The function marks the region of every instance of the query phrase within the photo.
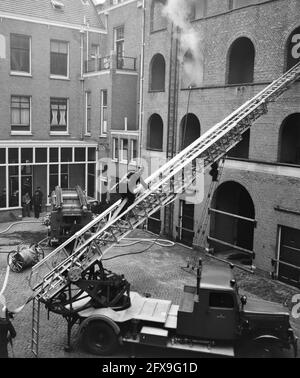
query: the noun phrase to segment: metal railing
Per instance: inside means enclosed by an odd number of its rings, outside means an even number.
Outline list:
[[[96,72],[110,69],[111,67],[111,57],[109,56],[104,56],[106,57],[96,58],[90,59],[85,61],[85,67],[84,72],[87,73]]]
[[[133,57],[121,56],[117,56],[113,57],[109,56],[104,56],[106,57],[97,58],[93,58],[85,61],[84,64],[84,73],[88,73],[97,72],[110,69],[113,68],[112,60],[115,59],[115,65],[116,69],[121,70],[136,71],[137,67],[137,59]]]
[[[121,57],[116,56],[116,68],[122,70],[127,70],[136,71],[136,58],[132,57],[121,56]]]

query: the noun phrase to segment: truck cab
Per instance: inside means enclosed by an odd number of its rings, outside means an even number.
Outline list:
[[[225,340],[234,340],[239,337],[241,320],[241,301],[238,294],[237,285],[231,270],[216,266],[204,266],[201,273],[200,283],[198,287],[189,286],[185,286],[178,312],[177,333],[181,335],[196,337],[202,339]]]
[[[279,343],[281,347],[289,348],[291,344],[297,353],[297,341],[293,333],[289,320],[289,312],[283,305],[259,299],[249,299],[244,295],[239,294],[238,287],[231,268],[222,266],[212,266],[206,265],[202,270],[196,287],[189,286],[185,286],[177,317],[177,334],[183,336],[206,340],[223,341],[231,341],[234,343],[245,339],[250,340],[271,340]]]

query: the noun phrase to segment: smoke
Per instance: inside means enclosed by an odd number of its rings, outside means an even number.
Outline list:
[[[185,73],[188,77],[188,81],[193,85],[201,85],[203,82],[203,47],[202,38],[199,31],[195,30],[190,21],[190,16],[193,8],[198,0],[168,0],[163,10],[164,15],[170,19],[174,24],[176,26],[180,28],[180,50],[179,59],[183,66]]]

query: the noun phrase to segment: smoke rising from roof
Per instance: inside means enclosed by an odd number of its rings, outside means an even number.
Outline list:
[[[165,16],[169,18],[174,24],[176,26],[180,28],[180,52],[179,59],[183,66],[185,73],[189,79],[191,85],[201,85],[203,81],[203,47],[201,35],[191,24],[190,19],[193,7],[196,4],[197,0],[168,0],[166,5],[163,11]]]

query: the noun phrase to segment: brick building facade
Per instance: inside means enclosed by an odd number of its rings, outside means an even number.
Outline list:
[[[0,41],[1,78],[9,90],[1,95],[0,175],[3,188],[8,192],[1,212],[20,207],[24,172],[32,170],[44,170],[33,175],[34,187],[38,180],[44,183],[43,191],[48,193],[53,182],[63,185],[66,165],[70,176],[85,188],[90,195],[103,194],[108,183],[106,165],[111,164],[116,171],[113,176],[121,176],[134,165],[139,157],[156,166],[175,154],[228,115],[299,61],[300,55],[300,5],[298,0],[202,0],[186,1],[183,24],[190,36],[197,39],[194,47],[182,38],[184,32],[170,11],[165,13],[165,0],[120,0],[94,1],[97,13],[90,1],[58,1],[44,0],[42,9],[47,18],[47,23],[41,14],[24,15],[24,9],[10,9],[10,1],[5,1],[1,10]],[[209,222],[209,245],[219,256],[237,258],[245,264],[251,264],[283,281],[298,286],[300,278],[300,202],[299,183],[300,179],[299,86],[298,81],[274,103],[270,104],[268,113],[257,121],[239,144],[228,154],[220,180],[212,195],[211,210]],[[162,232],[188,245],[202,248],[200,233],[203,204],[190,204],[182,198],[166,211],[162,211],[149,220],[148,228],[158,233]],[[15,75],[11,66],[11,39],[13,34],[29,36],[29,51],[33,55],[29,75]],[[67,51],[70,77],[51,77],[50,51],[62,58]],[[17,117],[22,106],[28,107],[29,100],[31,126],[12,124],[12,113]],[[58,112],[62,113],[64,131],[60,132],[59,124],[50,126],[59,119]],[[12,192],[17,190],[18,202],[16,207],[10,204]],[[73,21],[63,18],[76,3],[77,12],[72,12]],[[207,174],[205,178],[205,195],[209,190],[211,177]],[[11,179],[15,175],[18,185],[14,188]],[[12,17],[11,13],[21,13],[23,18]],[[65,123],[65,106],[68,110],[68,123]],[[57,166],[54,148],[59,149]],[[35,152],[32,159],[28,148]]]
[[[93,198],[96,194],[96,171],[100,115],[91,114],[91,92],[84,79],[85,62],[95,46],[101,46],[101,36],[106,34],[92,3],[88,1],[55,1],[45,0],[43,1],[24,1],[20,2],[2,1],[0,7],[0,75],[2,88],[0,105],[1,123],[0,148],[0,176],[1,194],[0,215],[2,220],[9,218],[11,214],[21,215],[22,197],[27,191],[31,197],[36,187],[40,186],[44,196],[44,205],[48,204],[48,196],[57,184],[63,187],[73,187],[78,184]]]
[[[142,33],[141,24],[144,29],[144,63],[142,73],[143,82],[142,111],[140,136],[142,143],[142,157],[148,161],[152,158],[164,160],[176,153],[244,103],[298,62],[300,57],[300,3],[295,0],[235,0],[186,2],[188,21],[187,29],[199,38],[198,51],[191,51],[182,42],[176,51],[176,41],[180,40],[176,20],[166,16],[163,10],[165,1],[112,1],[100,6],[100,13],[111,19],[119,13],[129,25],[132,21],[136,26],[137,34]],[[220,180],[212,196],[209,224],[209,247],[213,248],[215,253],[224,257],[237,258],[245,264],[253,264],[259,269],[293,285],[299,286],[300,249],[299,136],[299,113],[300,89],[298,81],[274,103],[270,104],[268,114],[260,118],[244,136],[243,141],[228,154]],[[149,222],[150,230],[166,232],[175,239],[195,247],[203,247],[200,242],[200,221],[203,211],[203,204],[196,205],[190,204],[183,199],[176,202],[172,209],[172,217],[162,211]],[[145,5],[145,18],[136,14],[136,8]],[[210,189],[211,176],[205,175],[205,193]],[[180,62],[174,61],[174,52],[180,57]],[[137,43],[137,54],[142,51],[141,46]],[[191,78],[191,69],[198,74]],[[170,225],[167,231],[164,222]],[[174,100],[173,108],[170,99]]]

